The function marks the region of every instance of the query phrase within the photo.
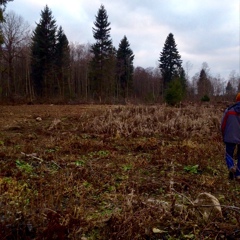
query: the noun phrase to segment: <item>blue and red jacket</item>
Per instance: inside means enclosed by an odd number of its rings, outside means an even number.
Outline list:
[[[224,142],[240,144],[240,102],[237,102],[237,103],[227,108],[224,113],[221,124],[221,128],[223,139]]]

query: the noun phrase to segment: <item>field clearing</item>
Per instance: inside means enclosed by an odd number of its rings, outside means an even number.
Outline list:
[[[225,105],[193,105],[180,108],[172,108],[162,105],[147,106],[117,105],[28,105],[14,106],[0,106],[0,239],[77,239],[84,240],[107,239],[130,239],[240,239],[240,184],[234,181],[229,182],[224,157],[224,150],[220,130],[220,122]],[[208,193],[216,197],[219,202],[213,204],[203,202],[198,205],[196,201],[200,193]],[[221,205],[221,213],[216,211],[216,205]]]

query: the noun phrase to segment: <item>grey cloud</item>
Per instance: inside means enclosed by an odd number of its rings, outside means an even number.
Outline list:
[[[61,9],[60,4],[57,8],[51,9],[58,24],[62,26],[70,41],[77,41],[81,43],[93,42],[92,29],[96,14],[102,3],[106,8],[111,26],[111,35],[115,47],[117,47],[121,39],[126,35],[130,43],[135,55],[135,65],[145,67],[155,67],[167,36],[171,32],[174,34],[177,45],[184,62],[191,61],[194,66],[194,71],[199,71],[202,62],[207,62],[214,73],[217,71],[226,78],[229,74],[226,71],[236,70],[239,74],[239,0],[150,0],[146,1],[134,0],[120,0],[116,1],[110,0],[80,0],[69,0],[69,5],[72,2],[77,3],[82,12],[76,15],[72,15],[65,9]],[[15,6],[12,10],[24,17],[31,24],[39,20],[40,12],[46,4],[39,8],[33,1],[26,0],[22,0],[21,4],[17,1],[10,2],[8,6]],[[23,3],[29,1],[27,5]]]

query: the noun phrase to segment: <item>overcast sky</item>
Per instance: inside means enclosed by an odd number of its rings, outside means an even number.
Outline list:
[[[12,10],[17,14],[23,17],[34,29],[39,22],[41,12],[47,4],[50,8],[58,26],[62,27],[70,42],[76,42],[82,44],[95,42],[92,31],[98,10],[102,3],[106,9],[111,28],[110,34],[114,45],[117,49],[125,34],[135,55],[134,64],[135,67],[140,66],[144,68],[153,67],[157,67],[159,58],[168,34],[173,33],[177,47],[183,61],[183,66],[186,71],[186,62],[191,67],[189,73],[191,76],[200,71],[203,61],[207,63],[210,69],[210,73],[214,77],[219,74],[223,78],[228,79],[230,72],[235,71],[239,76],[240,66],[240,0],[100,0],[16,0],[8,3],[6,11]]]

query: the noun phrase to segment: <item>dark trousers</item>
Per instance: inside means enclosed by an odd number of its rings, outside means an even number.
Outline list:
[[[226,157],[225,155],[226,162],[228,169],[229,169],[235,166],[234,155],[234,151],[237,146],[237,170],[235,175],[238,176],[240,176],[240,146],[238,144],[232,143],[226,143],[225,141],[226,149]]]

